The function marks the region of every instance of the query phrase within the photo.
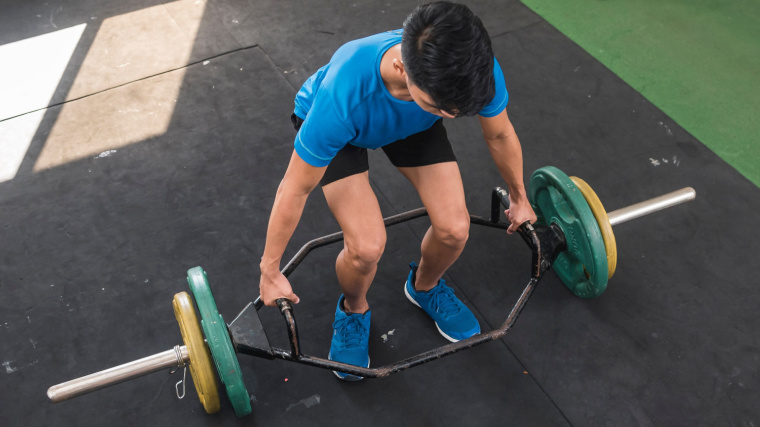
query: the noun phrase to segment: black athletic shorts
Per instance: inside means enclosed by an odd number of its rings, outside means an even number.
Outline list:
[[[457,161],[451,146],[442,119],[438,120],[428,129],[382,147],[386,155],[395,167],[414,167],[423,166],[446,162]],[[320,183],[321,187],[349,176],[369,171],[369,167],[367,149],[348,144],[336,154],[328,166]],[[301,118],[292,113],[291,120],[295,129],[299,130],[303,122]]]

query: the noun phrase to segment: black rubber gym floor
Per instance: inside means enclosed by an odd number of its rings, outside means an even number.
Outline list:
[[[290,155],[294,133],[289,120],[296,88],[347,40],[399,27],[417,2],[350,0],[316,4],[307,0],[76,2],[33,1],[0,6],[0,46],[87,23],[15,177],[0,185],[0,426],[281,425],[759,426],[760,308],[757,217],[760,191],[594,59],[517,1],[467,1],[484,20],[511,92],[508,110],[523,144],[526,179],[538,167],[553,165],[590,183],[609,211],[687,186],[696,188],[697,200],[615,227],[619,264],[605,294],[594,300],[577,299],[552,273],[542,281],[510,334],[500,340],[382,379],[344,384],[328,371],[282,361],[239,356],[253,408],[253,415],[238,419],[224,395],[220,414],[206,415],[189,383],[183,401],[176,398],[174,385],[182,375],[160,372],[58,404],[48,403],[45,392],[52,385],[168,349],[181,342],[171,304],[173,294],[186,290],[185,270],[198,265],[206,268],[221,314],[230,321],[258,292],[258,268],[270,207]],[[381,366],[447,343],[426,316],[406,301],[402,288],[410,261],[416,259],[427,219],[389,228],[387,248],[369,295],[373,313],[370,353],[373,366]],[[446,277],[489,330],[501,325],[529,278],[530,253],[519,237],[473,226],[467,249]],[[325,357],[329,348],[332,319],[339,291],[333,268],[338,245],[315,251],[290,278],[302,301],[295,309],[304,353]],[[490,158],[475,118],[445,122],[462,170],[470,213],[487,216],[492,187],[503,184]],[[391,215],[421,206],[415,191],[380,153],[372,153],[370,177],[384,214]],[[308,240],[339,230],[320,192],[313,193],[286,257]],[[260,314],[273,345],[288,347],[284,324],[277,309],[264,308]],[[0,121],[8,128],[30,111]],[[168,111],[165,124],[154,117]]]

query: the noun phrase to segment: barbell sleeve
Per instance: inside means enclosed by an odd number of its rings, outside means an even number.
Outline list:
[[[609,222],[613,226],[674,206],[692,200],[696,198],[696,191],[690,187],[686,187],[679,190],[616,210],[608,213]]]
[[[169,350],[79,378],[56,385],[49,388],[47,394],[50,401],[57,403],[119,383],[168,368],[183,366],[189,361],[189,354],[186,346],[177,346],[177,348]]]

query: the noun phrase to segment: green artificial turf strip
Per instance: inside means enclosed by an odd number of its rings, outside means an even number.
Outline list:
[[[751,181],[760,187],[760,0],[521,0],[529,7],[591,54]]]

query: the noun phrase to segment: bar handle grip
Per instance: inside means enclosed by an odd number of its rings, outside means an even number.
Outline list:
[[[288,310],[292,311],[293,307],[291,301],[286,298],[280,298],[276,300],[276,303],[281,312],[283,313],[287,310]]]
[[[286,323],[293,358],[300,358],[301,354],[300,339],[298,333],[296,322],[293,312],[292,302],[285,298],[278,298],[276,303],[282,314]]]
[[[509,193],[501,187],[495,187],[492,193],[491,216],[490,221],[495,224],[500,222],[501,206],[508,210],[510,205],[509,197]],[[532,225],[530,221],[526,221],[520,225],[519,230],[520,234],[525,238],[527,234],[532,230]]]
[[[510,204],[509,201],[509,196],[508,192],[500,187],[495,187],[492,192],[491,215],[490,221],[495,224],[500,222],[501,206],[508,210]]]

